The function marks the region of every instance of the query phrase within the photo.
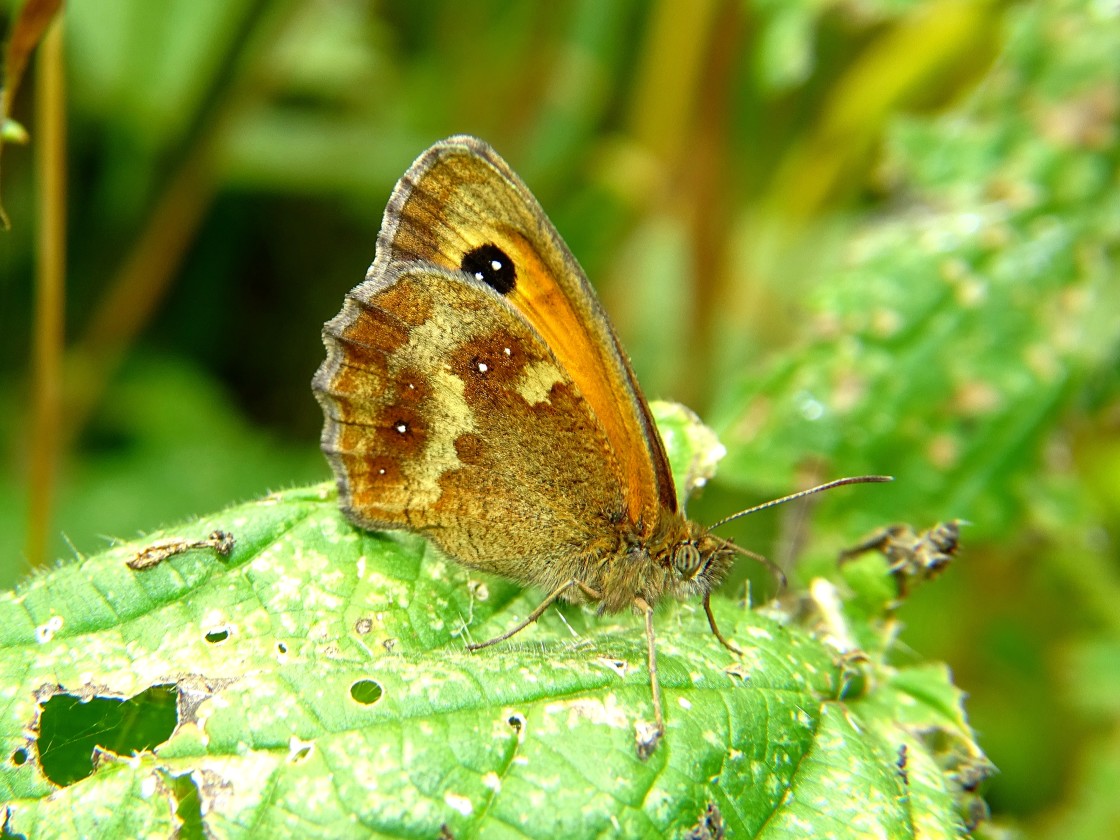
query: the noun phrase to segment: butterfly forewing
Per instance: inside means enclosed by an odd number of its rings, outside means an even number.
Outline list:
[[[625,493],[628,519],[651,527],[664,509],[677,509],[671,475],[660,439],[625,356],[580,267],[522,181],[490,147],[473,137],[454,137],[433,146],[415,162],[396,187],[387,208],[369,281],[376,283],[395,265],[431,265],[455,271],[469,269],[479,254],[488,260],[495,250],[512,263],[513,284],[500,292],[515,312],[531,326],[550,349],[585,400],[608,441],[618,472],[616,478]]]

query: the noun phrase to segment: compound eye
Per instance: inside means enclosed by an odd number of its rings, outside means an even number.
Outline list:
[[[674,567],[682,578],[688,580],[694,577],[700,569],[702,562],[700,553],[696,546],[690,543],[684,543],[675,548],[673,563]]]

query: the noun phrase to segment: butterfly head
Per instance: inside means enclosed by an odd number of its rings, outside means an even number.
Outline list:
[[[719,587],[730,568],[736,551],[728,542],[710,534],[705,527],[684,519],[679,529],[671,529],[671,535],[666,542],[663,552],[659,552],[665,587],[664,594],[680,599],[702,597]]]

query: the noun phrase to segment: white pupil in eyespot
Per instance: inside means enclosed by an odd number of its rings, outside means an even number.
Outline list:
[[[489,263],[492,273],[497,274],[501,272],[503,268],[503,264],[500,260],[492,259]],[[477,280],[485,282],[485,273],[482,271],[477,271],[473,274]]]

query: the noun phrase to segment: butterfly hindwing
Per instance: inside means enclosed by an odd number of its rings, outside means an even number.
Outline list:
[[[611,447],[589,406],[550,349],[499,293],[459,272],[414,268],[397,270],[356,290],[325,332],[334,347],[315,381],[327,418],[322,443],[341,481],[342,504],[349,517],[362,526],[407,528],[425,534],[460,562],[526,582],[549,585],[550,560],[587,554],[625,514],[625,499]],[[564,470],[556,469],[557,452],[564,453]]]

